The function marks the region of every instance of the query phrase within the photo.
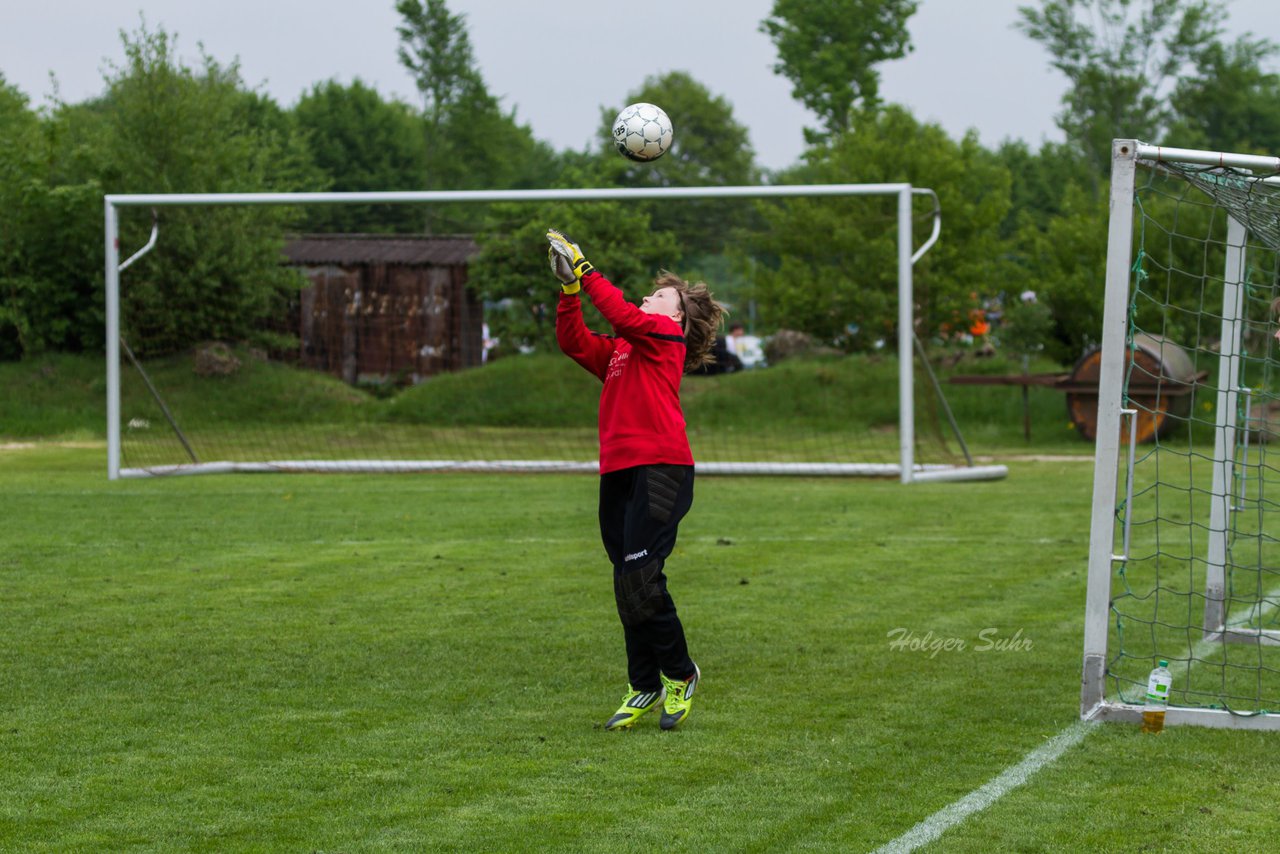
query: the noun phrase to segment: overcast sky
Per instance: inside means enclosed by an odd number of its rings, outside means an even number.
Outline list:
[[[594,137],[601,107],[621,107],[646,76],[681,69],[732,104],[737,120],[748,127],[760,165],[776,169],[792,164],[802,150],[802,128],[818,122],[791,98],[788,81],[770,71],[777,53],[757,27],[771,9],[773,0],[682,0],[676,3],[620,4],[588,0],[448,0],[450,11],[465,15],[476,58],[488,86],[538,136],[558,148],[581,148]],[[75,102],[101,92],[104,66],[123,59],[119,31],[137,29],[140,11],[150,25],[178,35],[179,54],[194,63],[200,44],[222,64],[239,58],[243,78],[288,106],[313,84],[333,77],[345,83],[357,77],[387,95],[418,103],[411,79],[398,62],[394,0],[308,0],[3,0],[0,4],[0,73],[38,105],[47,102],[54,74],[63,100]],[[1034,144],[1061,137],[1053,122],[1066,82],[1049,68],[1044,49],[1013,29],[1018,6],[1035,0],[924,0],[909,24],[915,51],[906,59],[881,65],[883,97],[909,106],[919,118],[938,122],[954,136],[974,127],[986,145],[1017,137]],[[1278,0],[1230,0],[1228,30],[1233,36],[1246,30],[1280,43]]]

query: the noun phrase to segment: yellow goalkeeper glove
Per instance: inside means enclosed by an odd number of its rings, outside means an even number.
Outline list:
[[[593,265],[585,259],[579,247],[560,231],[552,229],[547,231],[546,236],[549,242],[548,257],[552,271],[562,284],[562,289],[565,294],[574,294],[580,290],[580,280],[585,274],[594,270]]]

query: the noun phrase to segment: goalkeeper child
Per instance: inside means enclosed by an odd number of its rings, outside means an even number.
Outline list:
[[[683,373],[708,362],[723,311],[703,283],[690,286],[672,273],[662,272],[638,307],[627,302],[620,291],[585,260],[578,246],[557,230],[547,231],[551,269],[563,285],[555,325],[560,349],[603,382],[599,409],[600,467],[599,521],[604,547],[613,566],[615,599],[625,641],[629,684],[620,707],[604,726],[609,730],[624,730],[662,702],[661,729],[672,729],[687,719],[701,672],[689,656],[683,627],[668,589],[664,565],[674,546],[679,524],[692,505],[694,468],[678,394]],[[612,337],[590,332],[583,321],[580,293],[584,291],[614,330]]]

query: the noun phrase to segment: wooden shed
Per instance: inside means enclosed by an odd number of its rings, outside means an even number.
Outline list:
[[[300,292],[293,327],[301,342],[299,361],[304,366],[334,374],[348,382],[418,382],[433,375],[481,364],[483,304],[466,286],[468,264],[479,252],[477,244],[467,236],[435,236],[339,234],[298,236],[285,242],[287,263],[300,269],[312,284]]]

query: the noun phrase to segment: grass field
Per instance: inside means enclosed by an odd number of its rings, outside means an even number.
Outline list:
[[[148,374],[182,430],[189,454],[137,372],[127,364],[122,372],[122,467],[142,469],[201,462],[291,460],[593,460],[599,384],[564,356],[548,354],[501,359],[484,367],[441,376],[389,396],[353,389],[332,377],[271,362],[241,351],[242,367],[232,376],[198,377],[191,352],[149,363]],[[790,360],[766,369],[712,377],[688,377],[682,385],[682,398],[695,455],[701,462],[898,462],[897,362],[879,354]],[[105,369],[100,358],[54,354],[21,362],[0,364],[0,440],[94,440],[105,436]],[[1024,440],[1021,396],[1015,387],[945,385],[947,397],[970,445],[1050,453],[1087,453],[1068,419],[1063,395],[1041,387],[1030,390],[1031,441]],[[917,462],[964,464],[963,452],[939,412],[934,391],[917,369]],[[1022,369],[1001,359],[968,359],[941,372],[946,373],[1015,373]],[[1052,371],[1053,364],[1036,364],[1032,370]]]
[[[1091,467],[1086,461],[1010,461],[1007,481],[903,486],[889,481],[703,478],[668,571],[704,679],[688,725],[663,734],[652,719],[625,735],[600,730],[625,687],[621,640],[595,521],[593,476],[236,476],[106,482],[103,449],[40,444],[0,452],[0,675],[0,851],[870,851],[897,839],[1077,724]],[[923,849],[933,851],[1261,851],[1275,848],[1275,735],[1183,728],[1145,737],[1134,727],[1108,725]],[[923,649],[891,643],[910,635]]]
[[[509,427],[559,429],[593,427],[600,388],[580,368],[558,353],[506,358],[477,369],[439,376],[387,398],[354,389],[332,377],[242,355],[243,368],[231,377],[197,377],[191,353],[150,362],[148,373],[181,423],[194,421],[213,430],[243,430],[246,425],[294,429],[300,424],[347,425],[361,429]],[[767,369],[714,377],[687,377],[680,388],[692,430],[716,431],[752,426],[796,432],[798,419],[813,430],[873,429],[898,422],[897,361],[883,356],[853,355],[839,359],[792,360]],[[0,438],[102,438],[105,424],[105,367],[100,357],[51,354],[21,362],[0,362]],[[980,441],[1014,447],[1023,446],[1021,397],[1015,388],[948,384],[949,374],[1017,374],[1022,368],[1006,360],[967,358],[949,369],[938,367],[949,403],[966,434]],[[1089,450],[1069,425],[1063,394],[1035,387],[1030,394],[1033,448],[1062,447],[1081,453]],[[161,415],[136,372],[127,365],[122,372],[122,404],[126,422],[135,410],[162,427]],[[920,431],[924,431],[934,395],[917,369]],[[1032,365],[1034,372],[1066,370],[1047,362]]]

